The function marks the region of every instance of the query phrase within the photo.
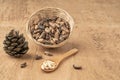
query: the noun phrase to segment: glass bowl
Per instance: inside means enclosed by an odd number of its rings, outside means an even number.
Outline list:
[[[60,43],[59,44],[51,45],[47,45],[39,42],[33,38],[31,32],[30,27],[33,26],[35,25],[33,24],[38,24],[38,22],[44,18],[56,16],[61,18],[65,20],[69,23],[70,27],[70,35],[69,36],[71,35],[71,32],[73,28],[74,24],[73,18],[68,14],[68,12],[62,9],[58,8],[50,7],[46,7],[48,8],[43,8],[33,14],[28,21],[27,25],[26,30],[28,34],[28,35],[30,38],[31,39],[37,44],[46,48],[54,48],[62,46],[68,41],[69,37],[68,38]]]

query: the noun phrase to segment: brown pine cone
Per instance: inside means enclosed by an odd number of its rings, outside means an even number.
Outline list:
[[[25,41],[25,36],[24,38],[23,34],[19,34],[19,32],[14,30],[11,30],[6,36],[4,42],[3,41],[4,47],[3,47],[5,51],[5,52],[11,56],[18,57],[20,57],[27,52],[29,48],[28,47],[28,43],[29,42]]]

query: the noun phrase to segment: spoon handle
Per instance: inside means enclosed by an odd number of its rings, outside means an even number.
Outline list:
[[[78,51],[79,50],[75,48],[67,52],[62,55],[61,59],[64,59],[72,55],[77,53]]]

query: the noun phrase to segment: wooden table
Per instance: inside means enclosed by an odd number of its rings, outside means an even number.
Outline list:
[[[0,80],[120,80],[120,0],[0,0]],[[44,7],[57,7],[61,8],[65,10],[74,18],[75,24],[72,34],[68,42],[68,43],[61,47],[56,49],[45,49],[37,45],[31,40],[29,39],[25,30],[26,28],[26,24],[31,14]],[[18,59],[11,57],[6,54],[5,53],[3,49],[3,43],[2,45],[5,35],[12,29],[18,30],[21,32],[19,33],[24,33],[24,35],[29,43],[29,48],[30,48],[27,54],[23,57]],[[73,48],[78,48],[79,52],[75,55],[65,60],[55,72],[49,73],[45,73],[41,71],[40,67],[41,63],[44,60],[35,60],[34,58],[36,54],[43,54],[43,52],[47,50],[48,51],[52,52],[54,56],[63,55],[63,53]],[[72,65],[75,64],[82,66],[82,70],[75,70]],[[22,62],[27,62],[28,67],[24,68],[20,68],[20,64],[24,63]],[[43,56],[44,58],[48,58],[49,57]]]

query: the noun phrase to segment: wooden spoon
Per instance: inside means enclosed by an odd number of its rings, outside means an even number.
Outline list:
[[[60,56],[50,58],[50,59],[43,61],[42,66],[41,64],[41,69],[46,72],[51,72],[57,69],[61,62],[68,57],[76,53],[77,51],[78,53],[78,49],[75,48],[71,50]]]

